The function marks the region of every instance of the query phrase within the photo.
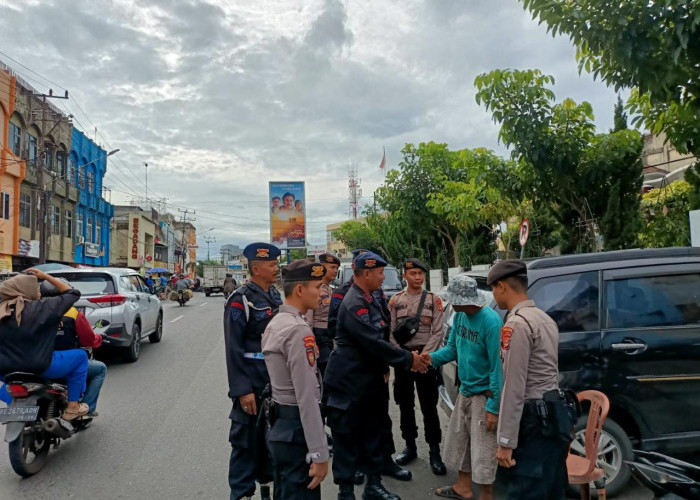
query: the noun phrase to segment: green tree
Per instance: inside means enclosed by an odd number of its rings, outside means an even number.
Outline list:
[[[374,251],[380,251],[381,242],[378,236],[375,232],[365,221],[359,220],[350,220],[343,222],[339,228],[334,231],[334,236],[345,244],[350,249],[362,248]]]
[[[624,103],[619,95],[614,109],[614,124],[613,128],[610,133],[628,129],[627,115],[624,109]]]
[[[695,210],[700,209],[700,162],[697,162],[685,172],[685,181],[688,182],[690,189],[688,194],[689,204],[689,210]]]
[[[690,235],[688,211],[690,203],[689,199],[692,188],[688,182],[678,180],[662,188],[652,189],[643,195],[642,206],[642,211],[645,223],[640,234],[640,240],[645,247],[655,248],[657,247],[690,246]]]

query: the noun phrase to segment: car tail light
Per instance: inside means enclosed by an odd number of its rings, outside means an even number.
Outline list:
[[[29,396],[29,392],[25,386],[16,384],[17,385],[11,385],[8,387],[10,393],[13,398],[24,398]]]
[[[89,298],[87,299],[90,303],[98,305],[100,307],[110,307],[117,306],[123,304],[127,300],[126,296],[119,294],[114,294],[112,295],[107,295]]]

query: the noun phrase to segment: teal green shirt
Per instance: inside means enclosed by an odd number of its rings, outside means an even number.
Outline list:
[[[501,317],[490,307],[486,306],[477,313],[472,315],[458,312],[454,313],[453,321],[447,345],[430,354],[433,361],[433,365],[437,367],[453,361],[457,361],[460,384],[460,393],[468,397],[489,390],[493,393],[493,397],[487,399],[486,410],[494,414],[499,414],[500,398],[503,381],[502,367],[500,357],[500,336],[502,325]]]

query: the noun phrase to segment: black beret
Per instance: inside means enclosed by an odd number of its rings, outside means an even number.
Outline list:
[[[487,278],[487,285],[491,285],[500,280],[511,277],[518,276],[523,278],[527,278],[527,266],[522,260],[512,259],[507,260],[503,260],[496,263],[489,272]]]
[[[366,269],[373,269],[381,267],[385,267],[389,264],[380,256],[372,252],[368,251],[359,255],[354,259],[354,263],[355,269],[359,270]]]
[[[267,261],[275,260],[279,257],[281,253],[280,249],[273,245],[261,242],[253,243],[245,247],[243,254],[248,260]]]
[[[369,252],[369,250],[363,249],[355,249],[352,251],[353,259],[357,258],[361,254]]]
[[[301,260],[293,261],[282,269],[282,278],[283,282],[300,282],[321,280],[326,273],[325,267],[321,264],[310,262],[307,259]]]
[[[406,270],[418,268],[427,273],[429,270],[427,266],[420,260],[416,258],[405,259],[407,260],[404,263],[404,270]]]
[[[340,265],[341,261],[338,257],[330,253],[324,253],[319,256],[319,262],[323,263],[334,264]]]

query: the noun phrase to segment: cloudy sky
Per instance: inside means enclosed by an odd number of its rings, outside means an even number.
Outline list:
[[[107,150],[122,149],[110,159],[105,185],[112,187],[112,201],[117,204],[145,194],[143,162],[148,162],[149,197],[167,198],[168,210],[196,209],[197,227],[215,237],[212,254],[224,243],[242,244],[268,238],[267,182],[273,180],[302,180],[306,182],[308,231],[311,243],[324,243],[326,224],[348,218],[347,169],[352,162],[359,168],[365,204],[383,179],[378,167],[385,146],[389,169],[398,163],[404,143],[434,140],[456,148],[485,146],[504,153],[489,114],[475,104],[474,76],[495,68],[538,68],[556,77],[556,94],[592,102],[600,129],[611,127],[615,93],[586,74],[579,76],[572,47],[566,38],[553,38],[527,14],[517,0],[57,0],[0,0],[0,59],[16,69],[39,90],[67,88],[74,99],[60,104],[75,116],[77,126],[99,141]],[[200,242],[200,256],[207,252]]]

